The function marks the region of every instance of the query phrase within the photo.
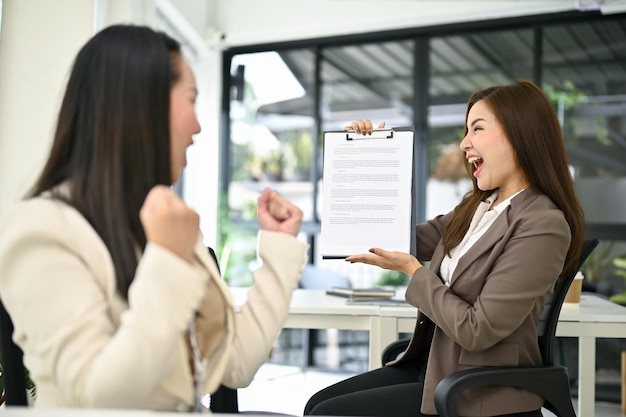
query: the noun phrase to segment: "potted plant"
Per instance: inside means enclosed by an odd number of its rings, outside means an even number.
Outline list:
[[[623,278],[626,280],[626,255],[621,257],[617,257],[613,258],[613,264],[616,269],[614,272],[614,274]],[[609,297],[610,301],[614,302],[618,304],[626,306],[626,288],[623,292],[615,294]]]
[[[292,170],[291,174],[294,180],[301,181],[308,180],[310,177],[310,173],[313,160],[313,148],[312,139],[309,131],[302,131],[300,132],[293,132],[293,135],[290,135],[289,140],[290,159]]]

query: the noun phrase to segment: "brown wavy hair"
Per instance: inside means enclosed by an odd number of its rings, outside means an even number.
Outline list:
[[[584,213],[578,201],[569,169],[563,136],[554,108],[545,93],[535,84],[526,80],[520,80],[509,85],[488,87],[472,94],[468,101],[465,119],[465,136],[468,132],[467,119],[472,106],[480,101],[486,104],[495,116],[512,146],[518,163],[530,184],[534,189],[550,198],[563,213],[571,231],[571,241],[564,266],[563,272],[572,272],[576,267],[584,237]],[[466,168],[473,184],[473,188],[463,199],[455,209],[453,215],[444,232],[443,237],[444,250],[449,254],[452,249],[460,243],[467,231],[473,215],[479,203],[490,195],[495,190],[480,190],[473,174],[475,167],[465,160]]]

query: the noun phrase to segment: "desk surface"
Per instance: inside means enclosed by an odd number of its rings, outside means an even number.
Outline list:
[[[329,295],[323,290],[296,289],[293,293],[289,311],[289,314],[325,314],[329,315],[366,316],[378,315],[380,306],[374,305],[346,305],[346,298]],[[236,306],[245,303],[248,288],[240,288],[230,287],[233,297]]]
[[[626,315],[626,307],[619,305],[601,297],[591,294],[583,294],[580,303],[564,303],[559,317],[559,321],[598,322],[617,322],[624,323]]]
[[[301,315],[306,314],[323,315],[370,316],[406,318],[415,318],[417,314],[417,309],[409,305],[401,305],[395,306],[366,304],[362,305],[346,304],[346,298],[329,295],[323,290],[296,289],[293,293],[289,313]],[[583,294],[580,304],[565,303],[562,308],[559,321],[566,322],[616,322],[623,323],[626,319],[626,307],[618,305],[603,298],[592,294]],[[238,288],[232,287],[231,290],[236,306],[245,303],[248,288]],[[404,294],[401,294],[395,298],[401,298]]]
[[[600,296],[592,294],[583,294],[580,303],[564,303],[559,316],[559,322],[578,322],[585,323],[600,322],[605,323],[609,322],[614,323],[624,323],[626,320],[626,307],[614,303]],[[384,317],[411,318],[415,318],[417,313],[417,309],[409,306],[395,307],[381,306],[379,315]]]

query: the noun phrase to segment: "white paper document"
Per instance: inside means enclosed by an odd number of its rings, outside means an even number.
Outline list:
[[[413,137],[415,132],[407,130],[376,129],[371,136],[344,132],[325,132],[324,137],[323,196],[321,220],[320,253],[323,259],[340,259],[356,253],[365,253],[372,247],[379,247],[386,250],[411,252],[412,216]]]

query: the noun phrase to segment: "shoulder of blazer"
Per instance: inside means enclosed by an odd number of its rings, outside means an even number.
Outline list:
[[[512,210],[524,210],[531,207],[535,207],[540,210],[544,209],[553,210],[558,208],[549,197],[532,188],[527,188],[521,192],[511,200],[511,204],[510,205]]]
[[[115,274],[110,254],[106,246],[96,231],[80,212],[73,207],[57,199],[44,196],[28,199],[20,202],[10,211],[5,219],[2,229],[2,239],[6,244],[10,242],[29,241],[53,242],[77,256],[94,274],[99,284],[109,297],[113,297],[115,292]]]
[[[522,193],[511,200],[511,204],[508,208],[506,218],[501,220],[508,225],[503,229],[508,229],[508,231],[501,230],[503,234],[512,233],[516,230],[539,230],[544,233],[570,234],[569,226],[562,210],[547,196],[531,189],[527,189]]]

